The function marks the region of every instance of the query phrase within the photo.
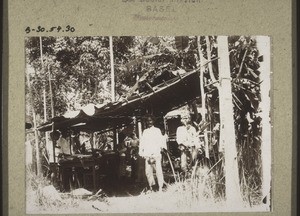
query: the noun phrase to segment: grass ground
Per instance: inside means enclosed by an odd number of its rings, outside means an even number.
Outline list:
[[[125,213],[172,212],[220,212],[240,211],[244,212],[253,211],[267,211],[266,207],[258,203],[250,205],[245,198],[245,203],[234,208],[227,208],[224,197],[217,195],[213,175],[195,175],[186,179],[178,178],[176,182],[167,184],[163,192],[156,192],[142,191],[139,195],[115,196],[107,197],[105,193],[99,193],[95,196],[89,195],[79,196],[72,192],[68,193],[60,193],[43,177],[38,178],[32,174],[28,175],[26,204],[27,208],[27,213],[79,213]]]

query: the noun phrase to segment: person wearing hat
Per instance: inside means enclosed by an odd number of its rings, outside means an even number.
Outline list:
[[[139,155],[144,158],[145,158],[145,172],[150,189],[151,190],[152,190],[155,183],[154,175],[154,171],[156,171],[156,175],[158,183],[158,187],[159,191],[162,191],[162,189],[164,181],[161,162],[162,158],[161,152],[165,147],[166,149],[166,142],[164,137],[162,134],[160,129],[156,127],[154,127],[153,117],[149,116],[146,121],[147,125],[147,127],[143,132],[140,141]]]
[[[178,148],[180,149],[181,153],[180,162],[181,160],[181,170],[185,172],[187,171],[188,165],[188,158],[191,154],[192,158],[192,162],[194,161],[196,154],[193,152],[196,151],[195,146],[197,146],[197,135],[195,127],[191,125],[191,121],[190,116],[187,114],[181,117],[181,121],[182,125],[177,128],[176,135],[176,140],[178,144]]]

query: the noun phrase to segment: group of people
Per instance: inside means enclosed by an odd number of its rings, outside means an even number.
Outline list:
[[[161,192],[164,184],[164,179],[162,167],[162,153],[167,151],[167,137],[159,128],[154,126],[154,120],[152,116],[148,116],[146,120],[146,127],[143,131],[139,141],[134,133],[133,138],[129,138],[130,142],[126,145],[126,139],[119,145],[120,165],[120,175],[124,175],[126,171],[126,152],[129,149],[133,150],[134,154],[131,154],[132,162],[131,164],[132,176],[139,175],[139,172],[143,171],[147,179],[150,190],[156,185],[155,176],[157,177],[158,189]],[[185,115],[181,117],[182,125],[177,128],[176,134],[178,146],[181,152],[180,163],[181,161],[181,170],[185,173],[190,165],[194,164],[196,159],[199,154],[199,149],[202,147],[195,127],[191,123],[190,115]],[[145,170],[139,169],[140,161],[143,161]],[[134,145],[131,144],[134,139]]]
[[[152,116],[148,116],[146,120],[146,127],[142,133],[142,135],[139,140],[135,134],[136,133],[131,133],[122,139],[118,146],[119,158],[119,177],[121,178],[126,175],[126,161],[128,161],[128,154],[130,158],[131,168],[131,177],[137,182],[141,182],[144,180],[143,176],[145,176],[147,180],[150,190],[153,190],[153,186],[155,185],[155,180],[154,176],[156,175],[158,183],[158,190],[161,191],[163,186],[164,182],[162,167],[161,160],[162,162],[162,153],[163,149],[167,149],[166,138],[162,133],[160,129],[154,126],[154,120]]]
[[[76,154],[83,154],[91,150],[91,145],[90,140],[88,135],[76,133],[65,130],[60,131],[56,130],[56,131],[50,133],[51,140],[55,141],[55,157],[59,158],[64,156]],[[51,146],[48,146],[49,159],[52,161],[53,159],[53,154],[52,145],[50,142]]]
[[[130,161],[132,171],[131,172],[131,177],[136,180],[136,167],[138,152],[139,141],[136,135],[133,132],[126,135],[123,133],[119,133],[119,143],[117,146],[117,151],[119,154],[119,169],[118,176],[120,180],[123,180],[126,176],[126,174],[127,162]]]
[[[163,152],[167,153],[167,137],[159,128],[154,126],[154,120],[153,116],[148,116],[146,119],[146,126],[138,140],[138,138],[134,132],[127,134],[119,134],[119,142],[116,149],[119,154],[119,170],[118,175],[119,179],[123,179],[127,174],[126,170],[128,162],[130,162],[131,168],[131,177],[136,182],[140,182],[144,181],[144,175],[146,178],[151,191],[156,184],[155,177],[156,175],[158,186],[158,190],[161,192],[164,184],[164,179],[162,167],[162,154]],[[176,140],[181,153],[180,160],[180,167],[182,172],[186,172],[190,166],[194,164],[201,148],[201,143],[195,127],[191,123],[189,114],[181,116],[182,125],[177,128],[176,135]],[[52,139],[56,140],[56,146],[60,154],[67,155],[74,154],[86,149],[86,144],[90,140],[84,136],[79,137],[68,133],[64,131],[60,132],[57,131],[50,135]]]

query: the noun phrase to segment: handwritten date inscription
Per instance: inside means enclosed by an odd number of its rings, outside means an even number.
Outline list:
[[[39,33],[48,32],[57,32],[55,33],[64,32],[75,32],[75,28],[69,25],[65,26],[53,26],[49,28],[46,28],[42,26],[38,26],[35,28],[33,28],[29,27],[29,26],[25,28],[25,33],[30,34],[28,33],[35,32]]]

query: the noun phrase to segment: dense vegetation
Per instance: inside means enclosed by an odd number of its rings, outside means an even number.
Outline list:
[[[32,115],[30,110],[35,109],[37,125],[41,123],[46,119],[53,117],[51,113],[53,108],[55,116],[64,114],[68,110],[75,110],[90,103],[99,104],[111,101],[110,88],[111,84],[110,75],[110,56],[109,37],[28,37],[25,42],[26,48],[27,80],[30,84],[26,86],[27,110],[28,115]],[[191,106],[197,106],[205,110],[195,119],[198,124],[208,121],[209,125],[205,130],[207,146],[209,147],[210,167],[213,167],[214,178],[211,182],[215,185],[214,190],[214,196],[223,197],[225,181],[223,169],[224,163],[221,144],[219,145],[220,134],[218,126],[220,122],[219,94],[218,87],[219,83],[218,50],[217,36],[201,37],[191,36],[189,37],[113,37],[113,53],[114,59],[116,100],[126,97],[138,79],[147,73],[148,79],[152,79],[166,71],[170,71],[175,75],[198,69],[202,66],[203,78],[204,100],[198,99]],[[233,103],[234,121],[240,182],[243,198],[252,205],[261,202],[261,186],[262,182],[261,171],[261,145],[260,86],[260,63],[263,59],[257,48],[255,37],[233,36],[228,38],[228,43]],[[46,98],[40,93],[45,91]],[[32,100],[30,101],[30,92]]]

